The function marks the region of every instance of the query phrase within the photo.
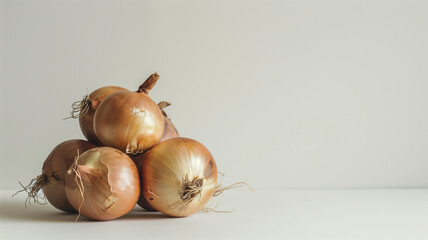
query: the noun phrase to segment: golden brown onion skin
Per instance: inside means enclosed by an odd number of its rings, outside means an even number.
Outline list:
[[[141,165],[144,160],[149,152],[150,150],[149,151],[141,154],[133,155],[134,154],[129,155],[136,165],[140,175],[140,180],[141,178]],[[149,211],[158,211],[152,207],[146,200],[143,195],[141,189],[141,191],[137,204],[141,207]],[[141,186],[142,188],[142,185]]]
[[[159,108],[160,108],[162,113],[164,117],[164,132],[160,142],[167,140],[171,138],[179,137],[180,136],[177,130],[172,122],[166,113],[164,109],[169,106],[171,105],[171,103],[164,101],[158,103]]]
[[[162,138],[161,138],[160,142],[162,142],[169,139],[178,137],[180,136],[177,130],[170,119],[164,116],[164,130]]]
[[[123,91],[129,91],[126,89],[121,87],[115,86],[106,86],[95,90],[88,96],[89,104],[87,112],[79,117],[79,122],[82,132],[87,140],[99,146],[102,144],[97,137],[94,130],[93,123],[95,111],[100,103],[108,96],[116,92]]]
[[[51,204],[58,209],[67,212],[76,212],[67,199],[65,191],[65,179],[68,169],[73,163],[78,153],[82,153],[88,150],[97,147],[93,144],[83,140],[68,140],[56,146],[49,155],[43,164],[42,173],[47,179],[47,183],[43,187],[43,193]]]
[[[129,212],[135,205],[138,199],[140,191],[140,183],[137,168],[134,162],[125,154],[116,149],[108,147],[99,147],[90,150],[81,155],[77,161],[77,164],[73,165],[66,177],[66,189],[67,198],[71,204],[75,209],[80,210],[81,215],[93,220],[111,220],[122,216]],[[79,188],[79,184],[83,184],[83,199]],[[82,181],[81,182],[77,174],[78,171]]]
[[[82,132],[86,139],[91,142],[99,146],[101,146],[102,145],[98,138],[96,137],[95,132],[93,126],[93,122],[95,111],[92,107],[89,107],[87,113],[79,117],[79,124]]]
[[[104,145],[116,148],[127,153],[135,153],[144,151],[150,148],[161,140],[164,129],[164,123],[161,111],[155,102],[145,93],[128,91],[130,92],[118,92],[111,95],[102,101],[95,113],[94,124],[95,132],[98,138]]]
[[[150,205],[146,199],[144,198],[143,194],[140,194],[140,196],[137,203],[139,206],[148,211],[157,211],[154,207]]]
[[[189,216],[201,210],[204,206],[211,198],[217,186],[217,167],[214,159],[206,147],[194,140],[180,137],[170,139],[160,143],[152,148],[147,154],[140,167],[141,174],[142,193],[150,205],[157,210],[170,216],[179,217]],[[201,179],[202,187],[202,191],[190,203],[186,204],[182,197],[182,191],[186,179],[192,181],[192,179]]]

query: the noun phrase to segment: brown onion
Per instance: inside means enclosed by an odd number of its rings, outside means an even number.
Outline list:
[[[82,101],[77,102],[72,105],[73,110],[71,112],[71,118],[79,118],[79,122],[82,132],[88,141],[98,145],[102,145],[96,135],[93,127],[93,123],[95,112],[99,104],[108,96],[119,91],[129,91],[126,89],[121,87],[113,86],[106,86],[97,89],[90,94],[84,97]]]
[[[122,216],[130,211],[135,205],[138,199],[140,191],[140,183],[137,168],[133,161],[127,155],[116,149],[108,147],[99,147],[90,150],[82,154],[70,168],[66,177],[66,186],[65,190],[67,198],[73,207],[78,210],[80,214],[90,219],[97,220],[111,220]]]
[[[187,216],[200,211],[213,195],[216,190],[217,184],[217,167],[214,159],[206,147],[194,140],[180,137],[170,139],[160,143],[152,148],[147,154],[141,164],[139,169],[141,178],[142,189],[142,193],[145,199],[155,209],[170,216],[181,217]]]
[[[139,170],[139,173],[141,173],[141,166],[142,163],[147,156],[150,150],[149,151],[139,154],[134,155],[134,154],[129,155],[136,165],[138,170]],[[145,199],[141,190],[140,195],[137,204],[141,207],[149,211],[158,211],[150,205]],[[140,180],[141,178],[141,174],[140,175]],[[142,185],[141,186],[142,188]]]
[[[170,118],[169,119],[164,109],[164,108],[170,106],[171,104],[171,103],[164,101],[160,102],[159,101],[158,105],[162,112],[164,120],[164,130],[163,135],[160,141],[161,142],[171,138],[179,137],[179,134],[177,130],[173,124]]]
[[[116,148],[127,153],[138,153],[146,150],[158,143],[162,136],[164,128],[163,116],[160,109],[152,99],[148,96],[148,92],[152,89],[159,77],[157,73],[150,76],[139,88],[138,92],[126,91],[117,92],[111,95],[102,101],[95,113],[94,124],[95,132],[98,138],[104,145]]]
[[[33,199],[36,203],[38,199],[38,191],[43,188],[43,192],[48,201],[57,209],[67,212],[77,212],[72,206],[67,199],[65,191],[65,178],[68,170],[75,160],[75,158],[79,152],[82,153],[88,150],[97,147],[93,144],[83,140],[68,140],[56,146],[49,155],[43,165],[42,172],[43,173],[36,178],[26,187],[23,188],[29,194],[27,201]]]

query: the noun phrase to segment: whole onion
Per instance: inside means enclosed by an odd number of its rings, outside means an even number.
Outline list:
[[[70,204],[82,215],[90,219],[97,220],[111,220],[122,216],[130,211],[135,205],[138,199],[140,192],[140,184],[137,167],[134,163],[127,155],[116,149],[108,147],[99,147],[90,150],[79,156],[69,170],[66,179],[66,186],[65,191]]]
[[[43,189],[43,192],[48,201],[57,209],[67,212],[77,212],[72,206],[67,199],[65,191],[65,180],[67,172],[71,165],[74,163],[75,159],[79,152],[82,153],[88,150],[97,147],[93,144],[83,140],[68,140],[56,146],[49,155],[44,162],[41,175],[34,179],[31,184],[23,189],[28,193],[27,201],[33,200],[37,202],[39,189]]]
[[[161,142],[171,138],[179,137],[179,134],[177,130],[173,124],[170,118],[169,119],[164,109],[165,108],[171,105],[171,103],[164,101],[160,102],[159,101],[158,105],[162,112],[164,120],[164,130],[163,135],[160,141]]]
[[[142,188],[142,195],[151,207],[170,216],[181,217],[187,216],[200,211],[211,198],[216,190],[217,186],[217,167],[214,159],[206,147],[194,140],[180,137],[166,140],[153,147],[147,154],[139,166]]]
[[[157,73],[150,76],[139,88],[138,92],[126,91],[121,91],[113,94],[102,101],[95,113],[94,122],[94,128],[97,138],[106,146],[113,147],[127,153],[131,153],[135,154],[147,150],[160,141],[164,130],[164,124],[162,112],[154,101],[148,96],[148,92],[152,89],[159,77]]]
[[[72,107],[71,116],[73,118],[79,118],[79,122],[82,132],[88,141],[98,145],[102,145],[96,135],[93,127],[93,123],[95,112],[99,104],[108,96],[116,92],[121,91],[129,91],[126,89],[121,87],[115,86],[106,86],[97,89],[90,94],[84,97],[83,100],[73,103]]]

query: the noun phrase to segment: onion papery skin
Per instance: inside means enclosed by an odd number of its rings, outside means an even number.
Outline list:
[[[77,212],[72,206],[67,199],[65,191],[65,180],[68,170],[73,163],[78,153],[82,153],[88,150],[97,147],[93,144],[83,140],[68,140],[56,146],[48,156],[43,165],[42,172],[43,177],[47,178],[46,184],[43,185],[43,192],[49,202],[57,209],[67,212]]]
[[[147,152],[135,155],[131,154],[132,155],[129,155],[136,165],[138,170],[139,170],[140,178],[141,180],[141,171],[140,171],[142,163],[147,156],[150,150]],[[147,202],[142,193],[142,188],[141,191],[137,204],[144,209],[148,211],[158,211],[154,208]],[[141,183],[141,187],[143,186]]]
[[[178,137],[180,136],[177,130],[170,119],[164,116],[164,132],[162,137],[160,141],[161,142],[162,142],[169,139]]]
[[[140,184],[138,172],[136,165],[127,155],[116,149],[108,147],[99,147],[90,150],[81,155],[70,169],[66,179],[66,191],[67,197],[72,206],[79,211],[80,214],[92,220],[111,220],[122,216],[129,212],[135,205],[138,199],[140,192]]]
[[[211,198],[217,186],[217,167],[214,159],[208,149],[200,143],[191,139],[178,137],[170,139],[160,143],[152,148],[142,162],[140,166],[142,190],[143,196],[152,207],[161,212],[170,216],[179,217],[189,216],[201,210],[204,206]],[[201,192],[188,203],[183,198],[183,192],[186,188],[186,181],[196,181],[201,184]]]
[[[164,109],[165,108],[171,105],[171,103],[164,101],[158,103],[159,108],[160,108],[163,115],[164,121],[164,130],[163,135],[160,141],[161,142],[162,142],[171,138],[179,137],[179,134],[177,130],[172,122],[168,117]]]
[[[102,145],[95,133],[93,125],[95,112],[98,106],[105,98],[114,93],[121,91],[129,91],[126,89],[121,87],[115,86],[107,86],[94,90],[87,98],[89,105],[87,111],[81,114],[79,118],[79,124],[83,134],[87,140],[99,146]]]
[[[118,92],[111,95],[102,102],[95,113],[94,124],[95,132],[98,138],[104,145],[116,148],[127,153],[138,153],[147,150],[160,141],[164,130],[164,125],[163,116],[160,109],[156,104],[146,93],[128,91],[130,92]]]

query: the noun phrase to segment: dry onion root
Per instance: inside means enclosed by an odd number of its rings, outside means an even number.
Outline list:
[[[164,124],[162,112],[157,105],[148,95],[149,91],[153,88],[160,76],[156,73],[150,76],[139,88],[137,92],[129,91],[123,91],[115,93],[104,99],[98,107],[94,119],[94,129],[97,137],[104,145],[115,148],[127,153],[137,154],[149,149],[160,141],[164,130]]]
[[[95,112],[99,105],[105,98],[114,93],[121,91],[129,91],[126,89],[121,87],[113,86],[106,86],[97,89],[90,94],[85,96],[81,101],[76,102],[72,104],[72,109],[70,118],[79,118],[79,124],[82,131],[87,140],[98,145],[102,145],[96,135],[93,127],[93,123]]]
[[[164,101],[158,103],[159,108],[160,108],[163,115],[164,121],[164,130],[163,135],[160,141],[161,142],[171,138],[179,137],[180,136],[177,130],[173,124],[170,118],[169,119],[164,109],[165,108],[171,105],[171,103]]]
[[[67,198],[72,206],[79,211],[79,215],[76,220],[79,218],[80,214],[92,220],[111,220],[122,216],[129,212],[135,205],[138,199],[140,192],[140,184],[137,167],[134,163],[127,155],[116,149],[108,147],[99,147],[88,151],[76,158],[75,162],[70,168],[66,177],[66,186],[65,190]]]
[[[155,209],[170,216],[179,217],[188,216],[200,211],[211,198],[216,190],[217,186],[217,167],[214,159],[206,147],[194,140],[180,137],[170,139],[160,143],[152,148],[147,154],[139,167],[141,174],[142,194],[146,202]]]
[[[242,187],[247,187],[250,191],[254,191],[253,190],[249,185],[248,183],[244,182],[237,182],[227,186],[223,186],[222,184],[218,184],[218,185],[215,191],[214,191],[212,199],[215,199],[215,202],[213,206],[204,206],[201,211],[204,212],[213,212],[226,213],[230,213],[234,211],[232,210],[217,210],[217,208],[219,204],[220,199],[223,197],[224,191]],[[208,204],[206,205],[212,205],[212,203]]]
[[[38,195],[40,190],[42,189],[45,197],[57,209],[67,212],[76,212],[67,199],[65,191],[65,177],[70,166],[74,163],[75,157],[78,152],[83,152],[96,147],[94,144],[83,140],[68,140],[56,146],[48,156],[43,165],[42,174],[32,180],[30,184],[26,186],[21,185],[24,189],[18,192],[26,191],[29,194],[26,200],[26,204],[31,202],[44,204],[43,199]]]

